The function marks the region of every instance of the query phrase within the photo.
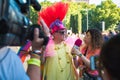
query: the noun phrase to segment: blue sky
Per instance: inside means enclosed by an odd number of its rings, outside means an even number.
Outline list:
[[[100,2],[105,0],[90,0],[90,4],[97,4],[95,5],[102,3]],[[112,0],[115,4],[120,5],[120,0]]]
[[[97,5],[101,3],[101,1],[105,1],[103,0],[90,0],[90,4],[96,4]],[[120,0],[112,0],[114,3],[120,6]],[[56,1],[61,1],[59,0],[46,0],[49,1],[53,2]],[[43,0],[38,0],[41,1],[45,1]]]

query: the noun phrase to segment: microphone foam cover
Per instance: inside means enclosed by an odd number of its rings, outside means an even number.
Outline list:
[[[75,45],[79,47],[81,46],[82,42],[82,40],[81,39],[77,39],[74,44]]]

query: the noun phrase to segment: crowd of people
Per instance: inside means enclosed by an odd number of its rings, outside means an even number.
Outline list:
[[[120,34],[112,35],[111,36],[106,42],[104,39],[106,37],[101,34],[103,33],[96,29],[91,29],[87,30],[83,40],[81,38],[82,43],[80,47],[78,48],[73,47],[74,43],[78,38],[80,39],[80,37],[74,38],[76,39],[70,41],[70,36],[67,35],[67,28],[64,26],[62,21],[58,18],[55,20],[49,25],[45,22],[44,17],[40,16],[39,22],[42,27],[45,34],[45,35],[49,37],[49,41],[46,47],[44,48],[43,44],[42,46],[44,40],[43,38],[39,38],[39,29],[35,28],[34,33],[34,38],[32,42],[31,40],[31,44],[32,48],[29,54],[30,54],[31,58],[27,61],[28,65],[27,72],[24,70],[23,65],[20,59],[13,50],[12,50],[6,46],[1,46],[0,44],[0,80],[120,80],[120,76],[119,72],[120,72],[119,68],[120,62],[119,63],[120,57],[120,48],[119,50],[120,44]],[[92,56],[97,56],[98,60],[95,60],[96,67],[95,71],[91,69],[91,64],[93,64],[90,60]],[[43,70],[40,69],[41,65],[43,65]],[[41,54],[43,55],[41,57],[40,53]],[[76,70],[79,69],[79,72]]]

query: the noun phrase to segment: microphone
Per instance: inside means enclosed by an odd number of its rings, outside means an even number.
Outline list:
[[[82,40],[78,38],[75,42],[74,45],[72,49],[76,49],[79,50],[80,45],[81,47],[82,41]],[[72,55],[75,55],[73,52]]]
[[[81,47],[82,41],[82,40],[78,38],[75,42],[73,48],[71,49],[75,49],[79,50],[80,45]],[[78,65],[78,58],[79,60],[78,55],[77,57],[75,53],[72,53],[73,58],[75,66]]]
[[[82,41],[82,40],[78,38],[75,42],[73,48],[78,49],[79,49],[80,45],[81,47]]]

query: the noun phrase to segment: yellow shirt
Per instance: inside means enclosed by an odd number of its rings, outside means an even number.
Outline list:
[[[73,67],[72,58],[71,54],[70,53],[71,51],[67,45],[63,43],[62,43],[58,45],[55,45],[55,50],[54,48],[55,52],[54,56],[46,57],[46,61],[44,70],[43,79],[44,80],[76,80],[75,77],[75,72]]]

